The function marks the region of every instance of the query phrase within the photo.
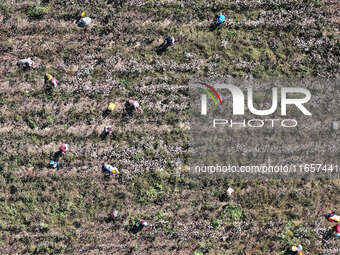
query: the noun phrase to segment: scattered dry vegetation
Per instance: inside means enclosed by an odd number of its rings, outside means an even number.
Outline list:
[[[323,215],[334,210],[340,212],[340,183],[338,179],[290,179],[284,180],[198,179],[187,173],[189,139],[187,130],[188,80],[197,77],[217,78],[230,76],[239,78],[304,77],[336,78],[339,74],[339,10],[337,1],[309,0],[208,1],[98,0],[73,1],[59,0],[26,1],[4,0],[0,4],[0,254],[207,254],[286,254],[290,245],[301,243],[308,254],[324,254],[325,249],[336,249],[339,242],[329,235],[331,229]],[[68,143],[71,151],[62,158],[62,169],[48,170],[47,164],[61,143]],[[100,167],[104,161],[116,166],[123,174],[116,179],[103,178]],[[131,98],[138,100],[145,112],[140,115],[128,115],[124,109],[124,101]],[[220,29],[208,31],[215,14],[222,10],[227,13],[228,23]],[[169,33],[175,36],[176,44],[160,56],[155,49]],[[50,93],[44,87],[44,72],[50,73],[58,79],[60,86]],[[35,68],[27,71],[19,69],[16,65],[18,58],[34,56]],[[75,25],[82,9],[94,20],[90,27],[80,28]],[[130,229],[141,217],[150,223],[143,231],[135,233]],[[108,116],[102,115],[109,101],[115,101],[118,105],[117,111]],[[99,137],[105,125],[113,126],[113,134],[104,141]],[[119,217],[113,222],[106,217],[114,208],[119,210]],[[230,185],[235,189],[234,197],[228,197],[225,192]]]

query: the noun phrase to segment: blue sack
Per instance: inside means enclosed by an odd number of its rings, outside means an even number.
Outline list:
[[[52,160],[50,160],[50,164],[49,162],[50,167],[56,169],[54,168],[58,168],[58,164],[59,166],[58,162],[56,162]]]
[[[222,14],[221,13],[218,17],[217,22],[218,23],[220,24],[224,22],[225,20],[225,16]]]

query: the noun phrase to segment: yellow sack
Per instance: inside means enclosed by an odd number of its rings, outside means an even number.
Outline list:
[[[115,104],[111,102],[110,102],[108,106],[108,110],[112,111],[116,108],[116,104]]]
[[[81,13],[81,17],[85,17],[85,12],[83,10]]]
[[[46,72],[45,77],[49,80],[53,78],[52,75],[51,75],[47,73]]]

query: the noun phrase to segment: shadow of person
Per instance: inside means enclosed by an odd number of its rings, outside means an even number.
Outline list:
[[[19,68],[20,66],[22,70],[26,72],[27,71],[30,69],[31,69],[31,68],[28,63],[22,64],[21,66],[18,62],[17,65]]]
[[[108,109],[107,108],[104,112],[103,110],[102,117],[106,118],[107,117],[111,114],[111,111]]]
[[[124,104],[124,111],[121,112],[123,113],[121,113],[119,122],[122,123],[128,123],[131,119],[131,118],[134,114],[135,111],[134,106],[129,103],[129,101],[126,101]]]
[[[47,95],[52,96],[54,91],[53,86],[52,87],[48,79],[45,77],[44,80],[44,90]]]
[[[284,254],[285,255],[295,255],[298,253],[291,251],[291,249],[287,248]]]
[[[103,175],[103,179],[104,181],[109,182],[111,181],[111,175],[106,171],[102,171]]]
[[[54,161],[57,161],[58,162],[62,155],[62,151],[58,150],[60,151],[55,152],[53,157]]]
[[[126,113],[130,116],[132,116],[134,111],[135,110],[133,105],[129,103],[131,102],[127,101],[126,101],[124,105],[126,110]]]
[[[141,231],[144,227],[144,226],[140,224],[139,226],[135,225],[134,225],[130,228],[130,232],[134,234],[135,234]]]
[[[162,55],[167,49],[170,45],[166,43],[163,43],[163,44],[156,48],[156,51],[157,55]]]
[[[109,135],[109,133],[108,133],[104,130],[103,130],[100,136],[101,140],[105,140]]]
[[[109,213],[105,219],[106,224],[107,223],[111,222],[115,223],[118,217],[115,217],[113,212]]]
[[[214,31],[221,25],[219,23],[215,22],[214,22],[210,25],[209,29],[210,31]]]

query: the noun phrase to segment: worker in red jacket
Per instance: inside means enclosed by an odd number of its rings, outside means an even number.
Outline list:
[[[66,153],[68,150],[68,144],[62,144],[59,148],[60,152],[62,153]]]
[[[340,220],[340,216],[334,214],[336,213],[333,212],[329,214],[327,218],[328,221],[331,222],[338,222],[339,224]]]

